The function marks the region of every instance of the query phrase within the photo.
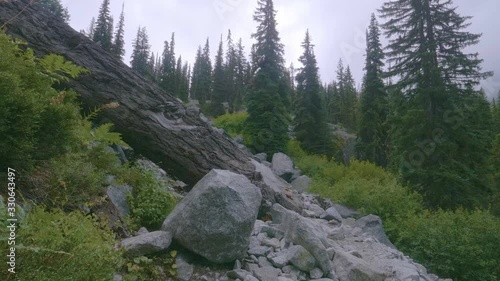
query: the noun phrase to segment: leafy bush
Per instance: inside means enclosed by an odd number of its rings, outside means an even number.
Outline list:
[[[245,122],[248,117],[248,113],[244,112],[240,112],[236,113],[231,113],[225,114],[220,116],[214,120],[214,125],[225,130],[228,134],[234,137],[238,135],[243,135],[243,133]]]
[[[85,70],[65,61],[60,57],[51,55],[41,59],[35,57],[32,50],[24,50],[20,48],[21,43],[14,41],[4,33],[0,31],[0,85],[0,145],[0,169],[4,170],[6,165],[28,169],[34,164],[33,160],[47,159],[62,153],[68,144],[72,141],[72,129],[78,115],[78,109],[74,102],[74,95],[56,92],[51,86],[67,75],[74,77]]]
[[[117,156],[113,153],[105,150],[105,146],[98,145],[90,149],[77,152],[70,152],[50,160],[38,166],[34,172],[30,177],[31,183],[31,187],[25,191],[29,199],[44,203],[51,207],[69,207],[73,208],[77,205],[88,201],[94,196],[99,195],[105,182],[107,175],[112,174],[115,170],[119,169]]]
[[[16,268],[16,280],[35,280],[39,281],[50,280],[112,280],[115,271],[120,268],[122,262],[120,252],[114,250],[114,235],[102,224],[98,223],[96,218],[86,216],[77,211],[67,214],[60,210],[46,211],[41,207],[35,207],[21,223],[17,233],[17,242],[22,244],[18,246],[16,252],[18,266]],[[14,280],[14,275],[2,272],[7,279],[1,280]],[[2,271],[7,270],[4,265]],[[6,245],[3,240],[1,245]]]
[[[338,203],[359,209],[362,213],[379,215],[383,220],[387,234],[399,249],[427,267],[433,272],[443,277],[451,277],[457,281],[492,281],[499,280],[500,274],[500,260],[498,256],[500,249],[500,220],[486,211],[477,211],[471,212],[460,210],[453,212],[431,212],[424,209],[421,195],[398,183],[396,176],[373,164],[366,162],[354,161],[347,167],[328,160],[323,157],[309,155],[302,150],[297,142],[292,141],[288,144],[287,152],[294,160],[297,166],[314,179],[311,191]]]
[[[421,214],[399,222],[399,231],[396,245],[404,252],[419,262],[423,263],[432,271],[443,277],[450,277],[457,281],[493,281],[500,280],[500,261],[499,257],[500,249],[500,220],[486,211],[468,211],[459,209],[455,211],[441,211],[434,212],[426,211]]]
[[[141,171],[139,174],[141,178],[134,187],[134,194],[129,194],[129,200],[131,208],[131,217],[134,223],[138,225],[147,227],[149,229],[159,229],[167,216],[174,208],[177,202],[177,200],[168,190],[166,183],[157,181],[151,172],[152,171]]]

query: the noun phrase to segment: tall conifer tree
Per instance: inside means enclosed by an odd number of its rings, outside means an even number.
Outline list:
[[[112,47],[113,34],[113,27],[112,29],[113,21],[110,12],[110,0],[103,0],[99,11],[93,36],[93,41],[97,43],[105,50],[110,51]]]
[[[491,140],[488,134],[478,122],[469,118],[485,117],[476,110],[483,107],[482,97],[472,89],[483,78],[488,77],[491,73],[481,71],[481,61],[476,54],[465,54],[464,48],[478,43],[480,36],[466,31],[470,17],[463,17],[458,14],[451,0],[438,1],[420,0],[392,0],[385,3],[380,11],[381,16],[387,20],[382,26],[390,39],[387,55],[391,67],[388,74],[398,78],[394,85],[396,92],[402,93],[400,107],[394,110],[402,115],[396,116],[398,123],[392,123],[391,134],[391,166],[400,173],[403,180],[422,193],[427,204],[431,207],[454,208],[461,206],[469,207],[478,206],[485,201],[489,193],[485,166]]]
[[[280,85],[284,79],[283,53],[284,55],[283,46],[280,40],[278,32],[276,28],[276,13],[272,0],[259,0],[257,9],[254,15],[254,19],[258,24],[257,31],[251,36],[257,40],[253,47],[253,51],[254,75],[247,99],[247,109],[249,116],[246,122],[246,132],[250,137],[254,150],[271,154],[283,150],[288,140],[288,118],[283,98],[280,92]]]
[[[224,105],[223,104],[225,101],[227,88],[226,87],[226,79],[224,70],[223,53],[223,47],[222,36],[219,46],[218,51],[216,55],[214,68],[213,75],[213,82],[211,104],[211,108],[210,112],[212,116],[217,117],[225,113]]]
[[[301,44],[305,51],[299,60],[302,64],[296,77],[297,85],[296,89],[297,93],[297,102],[294,122],[296,139],[300,142],[303,149],[312,153],[333,156],[333,148],[331,136],[325,118],[323,103],[321,97],[321,86],[319,78],[317,63],[313,48],[314,46],[311,42],[309,31],[307,31],[304,42]]]
[[[124,23],[125,19],[124,12],[124,5],[123,3],[122,8],[122,9],[119,20],[114,37],[114,41],[112,47],[112,52],[115,56],[121,60],[123,60],[123,56],[125,55],[125,51],[124,32]]]
[[[136,38],[133,43],[133,50],[131,60],[131,67],[137,72],[147,78],[150,73],[150,46],[146,28],[144,27],[139,27],[137,33]]]
[[[380,32],[378,23],[374,14],[372,14],[370,25],[367,32],[366,40],[367,46],[366,51],[365,76],[363,89],[363,93],[361,97],[361,118],[359,126],[357,147],[356,148],[359,159],[370,161],[384,168],[387,164],[388,136],[387,118],[388,110],[388,102],[387,93],[382,79],[384,63],[384,55],[380,41]]]

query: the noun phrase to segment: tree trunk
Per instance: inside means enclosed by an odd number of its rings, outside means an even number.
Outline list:
[[[187,108],[177,99],[167,94],[152,82],[143,78],[122,62],[101,48],[86,37],[52,15],[38,8],[28,0],[0,0],[0,26],[5,25],[8,34],[23,40],[40,56],[52,53],[62,55],[68,60],[91,71],[77,79],[69,82],[69,86],[81,95],[81,99],[85,108],[93,108],[112,102],[117,102],[121,105],[115,109],[108,109],[101,112],[99,116],[114,123],[116,130],[122,134],[124,140],[138,152],[157,163],[171,174],[192,185],[213,168],[225,169],[249,176],[253,174],[255,168],[250,162],[250,154],[241,150],[233,141],[213,128],[201,118],[199,112],[192,108]]]

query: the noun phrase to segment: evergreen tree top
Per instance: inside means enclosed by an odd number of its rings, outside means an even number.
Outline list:
[[[272,0],[259,0],[257,9],[254,14],[254,20],[259,24],[256,33],[252,34],[252,38],[254,38],[258,41],[253,45],[254,51],[254,63],[257,68],[263,68],[267,67],[275,69],[280,72],[283,68],[284,58],[283,60],[284,50],[283,43],[280,43],[280,38],[277,30],[276,13],[273,2]]]

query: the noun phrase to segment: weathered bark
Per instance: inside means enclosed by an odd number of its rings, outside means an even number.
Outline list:
[[[0,26],[7,22],[6,27],[8,34],[26,41],[38,56],[53,53],[61,55],[78,65],[90,70],[91,74],[82,75],[79,79],[69,82],[69,86],[79,93],[85,107],[91,108],[111,102],[117,102],[121,105],[117,109],[105,110],[99,115],[113,122],[117,131],[123,135],[124,140],[138,152],[152,160],[171,173],[187,183],[193,184],[214,168],[225,169],[249,176],[253,174],[255,167],[250,164],[250,155],[242,150],[231,140],[217,131],[200,118],[199,112],[187,109],[179,100],[167,94],[151,82],[141,77],[126,65],[102,49],[86,37],[52,15],[37,8],[34,4],[27,6],[30,0],[0,0]]]

